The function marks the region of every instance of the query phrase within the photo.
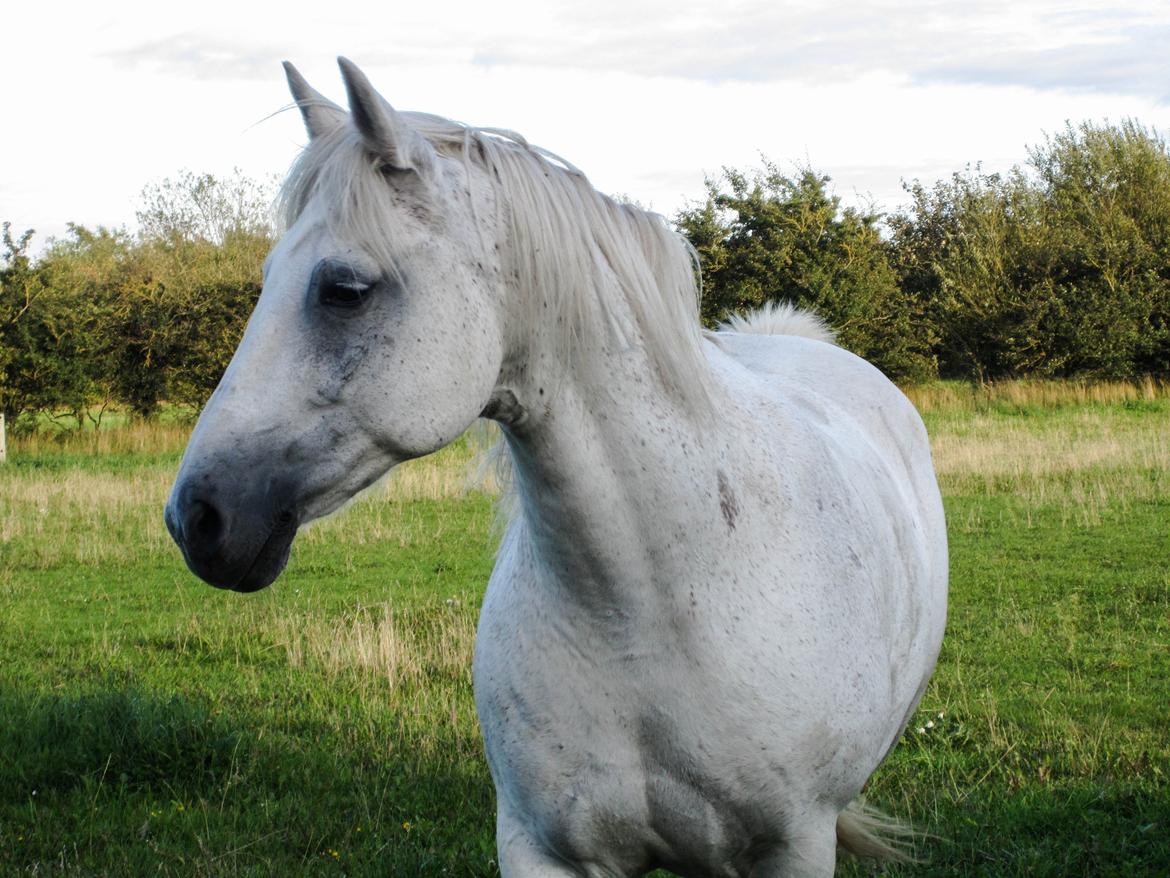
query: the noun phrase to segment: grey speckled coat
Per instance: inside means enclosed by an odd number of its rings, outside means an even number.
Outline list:
[[[865,834],[846,808],[896,740],[925,689],[941,644],[946,608],[947,558],[943,513],[923,425],[907,399],[869,364],[811,334],[807,317],[770,313],[739,323],[740,332],[699,333],[687,249],[660,219],[599,196],[579,172],[509,134],[392,110],[352,63],[342,61],[349,113],[314,92],[290,66],[289,79],[311,139],[285,188],[288,231],[268,259],[263,293],[238,352],[194,430],[165,515],[191,569],[214,585],[250,592],[278,577],[299,524],[329,513],[400,461],[435,451],[482,415],[500,423],[512,467],[516,503],[484,601],[474,666],[476,701],[498,799],[499,863],[505,876],[634,876],[661,865],[687,876],[831,876],[839,841],[856,848]]]

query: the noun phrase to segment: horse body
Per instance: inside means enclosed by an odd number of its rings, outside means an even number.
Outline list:
[[[924,690],[941,642],[946,598],[946,539],[925,433],[911,405],[875,368],[823,340],[762,333],[759,323],[701,337],[686,249],[661,221],[598,195],[579,173],[504,132],[468,129],[433,117],[397,114],[352,65],[342,62],[351,114],[324,99],[288,68],[312,141],[286,185],[288,231],[268,260],[263,294],[238,351],[194,431],[168,504],[166,521],[193,571],[218,586],[249,592],[269,584],[282,570],[298,525],[331,511],[398,462],[439,449],[481,415],[499,422],[512,466],[516,505],[484,600],[474,666],[476,702],[497,794],[499,857],[504,876],[637,875],[658,864],[690,876],[831,875],[843,811],[893,744]],[[769,331],[810,332],[807,318],[770,314]]]
[[[920,421],[904,397],[870,366],[837,348],[801,338],[719,333],[707,344],[708,360],[727,392],[716,421],[688,431],[686,418],[654,411],[654,401],[618,390],[599,413],[554,406],[539,425],[507,430],[523,507],[505,537],[482,611],[475,666],[477,704],[498,793],[501,864],[516,863],[515,875],[555,874],[555,862],[592,863],[600,874],[629,875],[659,864],[689,875],[748,875],[765,854],[803,857],[810,846],[822,857],[812,872],[831,870],[837,817],[897,738],[934,665],[946,610],[937,585],[946,578],[944,522]]]

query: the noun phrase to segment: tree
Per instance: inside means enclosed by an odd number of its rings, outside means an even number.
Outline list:
[[[1066,352],[1061,371],[1110,376],[1170,372],[1170,151],[1161,136],[1131,120],[1118,125],[1072,125],[1029,151],[1029,163],[1037,175],[1046,208],[1046,222],[1052,227],[1052,280],[1059,290],[1066,319],[1053,330],[1054,348]]]
[[[1047,234],[1040,217],[1037,197],[1018,170],[1007,176],[983,174],[977,167],[928,189],[917,183],[907,187],[913,201],[908,211],[890,217],[892,261],[899,276],[899,284],[934,328],[936,357],[941,374],[982,379],[1030,372],[1044,365],[1047,347],[1039,343],[1039,327],[1053,303],[1050,288],[1044,283]]]
[[[3,253],[0,257],[0,410],[9,422],[15,422],[26,406],[27,387],[20,386],[16,375],[23,365],[20,361],[25,346],[23,336],[30,319],[28,315],[36,300],[43,291],[32,268],[28,252],[35,230],[29,229],[18,237],[13,237],[10,221],[2,224]]]
[[[92,313],[84,300],[56,289],[48,282],[41,264],[34,265],[27,254],[33,232],[28,231],[18,239],[12,238],[9,225],[5,223],[3,231],[4,247],[4,266],[0,272],[0,407],[17,430],[25,425],[20,418],[41,410],[66,409],[80,417],[94,391],[92,365],[94,361],[88,354]]]
[[[272,181],[264,183],[247,178],[237,167],[227,179],[184,170],[175,178],[166,178],[143,189],[140,198],[141,205],[136,215],[142,237],[147,240],[177,242],[205,242],[222,246],[232,236],[272,237]]]
[[[3,252],[0,256],[0,409],[19,429],[20,417],[39,412],[67,411],[80,421],[92,407],[115,401],[146,418],[165,400],[200,406],[213,391],[235,348],[260,291],[261,264],[273,241],[266,188],[237,174],[226,180],[186,172],[144,190],[140,233],[70,225],[68,234],[52,242],[34,263],[28,252],[33,231],[14,237],[9,224],[3,225]]]
[[[67,409],[80,419],[82,411],[115,401],[134,404],[120,392],[130,376],[125,363],[119,361],[117,354],[125,345],[126,339],[115,319],[120,301],[136,301],[140,289],[148,283],[134,239],[124,231],[99,227],[93,230],[70,223],[67,235],[51,242],[37,264],[37,272],[55,311],[65,311],[70,315],[71,343],[67,348],[59,344],[45,353],[46,358],[71,363],[76,378],[70,395],[60,383],[45,385],[51,393],[39,406],[43,409]]]
[[[839,342],[899,379],[923,378],[934,372],[927,350],[931,341],[915,311],[916,301],[901,294],[878,228],[876,214],[842,207],[840,198],[828,191],[829,178],[804,168],[793,177],[784,176],[773,163],[764,160],[762,169],[750,175],[727,168],[720,179],[707,181],[707,201],[679,213],[674,221],[699,253],[703,270],[703,318],[710,326],[732,312],[759,307],[767,301],[786,300],[819,313],[836,330]]]
[[[918,182],[908,187],[912,204],[889,221],[893,259],[902,289],[915,298],[938,330],[937,355],[942,375],[996,378],[1029,374],[1059,377],[1075,375],[1115,378],[1170,371],[1170,154],[1161,138],[1132,122],[1117,126],[1072,126],[1030,151],[1030,169],[1015,169],[1007,175],[984,174],[977,167],[927,189]]]
[[[250,180],[237,172],[225,179],[185,172],[144,189],[138,217],[141,229],[137,250],[148,282],[138,290],[129,290],[116,312],[117,330],[126,341],[117,358],[126,377],[119,395],[143,414],[149,413],[164,396],[174,402],[200,406],[213,391],[239,341],[260,292],[262,263],[275,238],[270,209],[272,186]]]

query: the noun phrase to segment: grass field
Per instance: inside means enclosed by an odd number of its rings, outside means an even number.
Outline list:
[[[10,439],[10,462],[0,468],[0,875],[494,875],[493,792],[483,759],[471,697],[470,660],[476,615],[491,564],[493,513],[490,493],[464,488],[473,452],[466,442],[412,466],[338,516],[302,534],[286,574],[271,589],[249,596],[218,592],[193,580],[164,531],[160,511],[184,441],[182,426],[132,425],[65,439]],[[938,384],[911,393],[928,421],[950,520],[953,596],[947,638],[935,679],[905,739],[871,782],[868,799],[932,834],[919,847],[924,864],[885,869],[891,875],[1170,875],[1170,394],[1158,386],[1016,384],[990,389]],[[874,874],[872,866],[848,863],[841,874]]]

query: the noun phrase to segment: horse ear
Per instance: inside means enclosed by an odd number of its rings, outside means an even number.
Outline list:
[[[422,173],[428,172],[435,158],[433,148],[427,140],[411,128],[409,124],[374,88],[367,78],[352,61],[340,56],[338,61],[347,92],[352,119],[370,151],[384,160],[390,167]]]
[[[287,60],[283,64],[291,93],[301,112],[308,135],[311,140],[328,132],[343,123],[346,115],[344,110],[312,88],[296,68]]]

